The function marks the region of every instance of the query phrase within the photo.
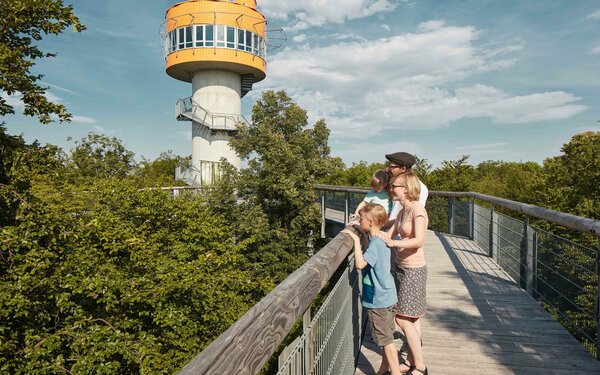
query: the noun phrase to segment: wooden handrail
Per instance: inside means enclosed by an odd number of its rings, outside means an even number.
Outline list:
[[[545,220],[562,226],[571,229],[581,232],[588,233],[600,237],[600,221],[582,217],[549,209],[533,205],[510,200],[473,192],[458,192],[436,191],[430,191],[429,194],[435,196],[453,197],[462,198],[473,198],[506,208],[529,216]]]
[[[255,374],[259,372],[298,319],[302,316],[342,262],[347,258],[354,245],[349,235],[339,234],[303,265],[289,276],[272,291],[215,340],[178,373],[183,374],[241,374]]]

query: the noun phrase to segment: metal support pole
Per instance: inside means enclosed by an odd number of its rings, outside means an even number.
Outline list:
[[[595,312],[596,330],[597,330],[596,337],[595,345],[596,351],[596,359],[600,361],[600,235],[598,238],[598,250],[596,254],[596,265],[597,283],[597,287],[595,308]]]
[[[469,200],[468,203],[468,237],[472,240],[474,240],[474,204],[473,200]]]
[[[345,195],[345,199],[344,218],[344,224],[347,224],[349,219],[349,195],[346,191]]]
[[[529,219],[525,218],[522,237],[520,244],[520,262],[519,283],[522,288],[529,291],[528,282],[530,278],[529,272],[528,249],[528,235]]]
[[[448,209],[447,213],[448,217],[448,233],[450,234],[454,234],[454,217],[453,200],[450,196],[448,199]]]
[[[489,241],[489,258],[490,256],[493,260],[495,256],[496,255],[494,249],[494,225],[494,217],[495,215],[494,206],[492,206],[490,212],[489,234],[488,243]]]
[[[320,233],[321,238],[325,238],[326,234],[325,232],[326,230],[326,217],[325,196],[326,192],[324,191],[323,190],[323,194],[321,197],[321,235]]]

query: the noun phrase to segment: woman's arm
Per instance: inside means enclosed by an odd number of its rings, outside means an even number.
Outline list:
[[[422,247],[424,243],[427,223],[424,216],[417,216],[413,221],[415,236],[412,238],[405,238],[398,240],[394,240],[391,238],[385,241],[388,247],[406,248],[418,248]]]

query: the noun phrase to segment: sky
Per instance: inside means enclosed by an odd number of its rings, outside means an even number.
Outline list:
[[[309,114],[309,125],[323,118],[331,132],[329,140],[332,156],[340,156],[348,166],[360,161],[382,162],[386,153],[406,150],[438,167],[443,160],[455,160],[466,154],[473,165],[487,160],[543,162],[545,158],[559,155],[561,146],[582,130],[600,131],[600,4],[597,0],[494,0],[258,0],[258,8],[267,18],[270,29],[283,28],[288,40],[267,58],[267,79],[255,84],[252,91],[242,99],[242,114],[250,120],[252,106],[264,90],[284,90]],[[175,101],[192,95],[191,85],[166,76],[160,30],[165,11],[176,1],[158,0],[65,0],[88,29],[79,34],[67,29],[62,35],[46,37],[40,45],[44,50],[59,53],[56,58],[39,60],[33,72],[45,74],[41,83],[50,87],[47,98],[65,105],[73,115],[72,123],[40,125],[37,119],[16,114],[3,117],[10,134],[23,134],[26,140],[59,145],[68,151],[91,131],[119,138],[139,158],[154,159],[167,150],[183,156],[191,154],[191,123],[175,120]],[[17,96],[8,98],[18,113],[23,109]]]

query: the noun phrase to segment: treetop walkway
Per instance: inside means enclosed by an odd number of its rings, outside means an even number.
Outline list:
[[[432,374],[600,374],[598,335],[599,323],[598,274],[599,270],[598,241],[600,222],[520,203],[474,193],[431,192],[427,205],[430,221],[425,248],[429,270],[428,285],[428,312],[423,322],[423,347],[426,362]],[[355,269],[351,255],[352,242],[348,235],[339,234],[279,285],[181,370],[180,374],[257,374],[273,355],[296,323],[302,318],[302,331],[279,355],[279,374],[373,374],[379,365],[380,353],[371,342],[360,300],[360,273]],[[323,231],[336,233],[364,195],[365,189],[319,186],[318,191],[323,213]],[[592,235],[580,244],[541,229],[555,224]],[[328,293],[317,299],[324,287]]]

